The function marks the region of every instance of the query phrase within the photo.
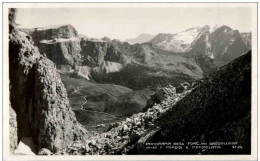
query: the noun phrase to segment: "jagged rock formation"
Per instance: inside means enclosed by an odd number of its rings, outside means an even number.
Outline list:
[[[54,63],[39,53],[38,48],[32,45],[32,38],[28,35],[15,29],[11,29],[9,36],[9,56],[10,98],[11,106],[14,110],[16,114],[18,142],[24,138],[31,137],[36,147],[36,151],[38,151],[42,148],[46,148],[55,153],[62,152],[64,148],[68,147],[72,141],[84,139],[86,133],[85,129],[77,122],[74,114],[71,110],[64,85],[61,81],[60,77],[56,70]],[[14,141],[11,142],[11,148],[16,146]],[[58,36],[61,34],[58,31]]]
[[[199,81],[192,91],[174,105],[157,120],[156,124],[160,129],[152,135],[147,138],[150,142],[184,142],[186,146],[188,142],[233,142],[237,142],[237,145],[244,147],[241,149],[234,149],[230,146],[224,146],[220,149],[186,149],[186,148],[178,150],[171,149],[155,150],[147,150],[143,151],[145,144],[137,144],[134,151],[135,153],[139,153],[141,151],[146,154],[196,154],[200,153],[207,154],[250,154],[251,144],[251,52],[236,59],[227,65],[221,67],[218,71]]]
[[[156,104],[160,104],[165,98],[170,97],[175,97],[176,92],[176,88],[174,88],[171,86],[163,88],[161,88],[157,89],[156,91],[147,102],[146,107],[145,106],[144,111],[148,111],[146,110],[152,107]]]

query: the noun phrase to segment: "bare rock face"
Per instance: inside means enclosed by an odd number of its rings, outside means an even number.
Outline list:
[[[81,65],[81,49],[79,41],[75,41],[65,40],[67,41],[57,42],[45,43],[43,42],[38,45],[40,46],[38,46],[41,53],[45,53],[47,57],[48,58],[52,61],[58,66],[62,65],[66,65],[70,67],[73,67]]]
[[[18,141],[24,138],[31,137],[36,145],[38,151],[42,148],[48,148],[51,152],[58,153],[68,146],[72,141],[84,139],[86,131],[76,120],[75,116],[70,107],[65,88],[61,81],[60,76],[57,72],[54,63],[39,53],[38,48],[32,45],[32,41],[30,37],[24,33],[16,30],[13,30],[9,35],[9,63],[10,75],[9,73],[10,81],[10,97],[11,105],[17,115],[17,129]],[[16,144],[11,142],[11,148]]]
[[[105,41],[95,41],[91,40],[81,39],[80,44],[82,50],[81,54],[82,56],[82,64],[91,67],[99,67],[105,61],[115,62],[120,63],[123,61],[122,53],[117,50],[109,43]]]
[[[17,148],[17,143],[18,139],[17,134],[17,125],[16,114],[12,107],[10,105],[9,108],[9,134],[10,146],[10,150],[11,154],[13,154],[15,149]]]

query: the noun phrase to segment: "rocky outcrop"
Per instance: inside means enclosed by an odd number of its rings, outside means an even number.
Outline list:
[[[147,102],[146,107],[145,106],[144,111],[147,111],[147,109],[152,107],[156,104],[160,104],[165,98],[170,97],[175,97],[176,93],[176,88],[170,85],[168,87],[160,88],[156,90],[156,91]]]
[[[115,62],[118,63],[122,63],[123,60],[122,53],[121,53],[117,50],[109,43],[105,41],[100,41],[102,40],[96,41],[83,39],[80,41],[80,45],[82,50],[81,54],[82,56],[82,64],[91,67],[99,67],[105,61]]]
[[[42,148],[46,148],[55,153],[59,153],[71,143],[76,140],[80,140],[84,138],[86,133],[85,129],[77,122],[74,114],[71,110],[64,85],[63,84],[53,62],[39,53],[38,48],[32,45],[31,37],[24,33],[14,29],[9,35],[9,58],[10,98],[11,106],[16,113],[18,142],[23,138],[32,138],[36,146],[36,151],[38,151]],[[15,143],[11,142],[11,147],[15,147]],[[56,36],[63,35],[59,31]],[[65,32],[68,29],[64,29]]]
[[[181,142],[187,145],[187,142],[197,142],[201,143],[218,142],[237,142],[237,146],[241,146],[243,149],[235,149],[230,146],[223,146],[219,149],[196,149],[188,148],[178,149],[148,150],[144,151],[145,154],[226,154],[250,154],[251,150],[251,52],[236,59],[227,65],[223,66],[216,72],[196,83],[197,84],[192,91],[174,105],[167,111],[160,116],[156,122],[156,124],[160,129],[153,135],[149,137],[149,141],[154,143],[159,142]],[[139,151],[140,146],[136,145],[135,153]]]

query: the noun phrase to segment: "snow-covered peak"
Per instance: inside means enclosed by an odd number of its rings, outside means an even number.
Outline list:
[[[209,26],[209,32],[212,33],[213,32],[220,27],[221,26],[219,26],[216,24],[207,25]]]
[[[189,44],[193,42],[196,37],[197,37],[200,31],[200,28],[192,28],[190,29],[189,29],[174,35],[173,38],[173,40],[180,41],[184,42],[182,43],[185,44]]]
[[[176,52],[185,52],[189,50],[193,42],[200,37],[201,33],[203,28],[199,27],[194,27],[196,28],[191,28],[176,34],[171,35],[167,37],[165,36],[161,36],[161,40],[157,43],[154,41],[156,45],[166,50]]]
[[[200,38],[200,36],[209,32],[210,34],[219,28],[221,26],[219,26],[215,24],[210,24],[212,25],[207,25],[203,26],[190,28],[183,31],[179,33],[175,34],[159,34],[151,41],[154,44],[160,47],[165,50],[176,52],[185,52],[189,51],[192,47],[192,44],[194,44],[194,42]],[[156,41],[154,39],[157,38]],[[170,36],[165,36],[168,35]]]

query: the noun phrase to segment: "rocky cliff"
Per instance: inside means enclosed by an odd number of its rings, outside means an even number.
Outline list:
[[[72,41],[68,40],[66,41],[58,42],[60,41],[48,43],[46,42],[42,42],[38,45],[40,53],[46,54],[47,58],[54,62],[57,66],[59,68],[62,66],[66,66],[71,68],[76,66],[80,66],[82,64],[81,55],[81,51],[80,42],[78,41]]]
[[[44,54],[57,65],[58,68],[65,66],[70,67],[74,69],[77,66],[87,66],[93,68],[98,67],[105,61],[121,63],[123,62],[122,54],[113,47],[109,42],[101,40],[91,39],[78,35],[77,30],[73,26],[69,25],[64,25],[62,26],[58,26],[42,28],[26,29],[18,29],[21,31],[26,33],[31,36],[35,44],[39,49],[40,53]]]
[[[83,139],[85,137],[86,133],[85,129],[77,122],[74,114],[71,110],[64,85],[63,84],[53,62],[39,53],[38,48],[32,45],[32,38],[28,35],[15,29],[10,28],[9,41],[9,62],[10,94],[11,107],[15,110],[11,112],[11,116],[10,124],[14,125],[10,132],[13,137],[10,142],[12,150],[16,146],[16,142],[20,141],[24,138],[32,138],[34,143],[36,146],[36,152],[40,151],[42,148],[46,148],[55,153],[60,153],[74,141]],[[17,141],[16,139],[14,130],[15,126],[13,119],[15,117],[14,113],[16,113],[17,131]],[[59,36],[60,32],[56,34]]]
[[[82,57],[82,64],[91,67],[100,67],[100,65],[106,61],[119,63],[123,63],[123,58],[122,53],[121,53],[112,46],[111,43],[104,41],[100,40],[92,41],[94,40],[81,39],[80,44],[82,51],[81,53]]]
[[[46,27],[42,27],[30,29],[18,29],[28,34],[29,35],[31,35],[36,46],[38,46],[40,42],[40,41],[47,40],[54,40],[55,42],[55,39],[67,39],[79,36],[77,31],[72,25],[68,24],[69,25],[62,25]]]

